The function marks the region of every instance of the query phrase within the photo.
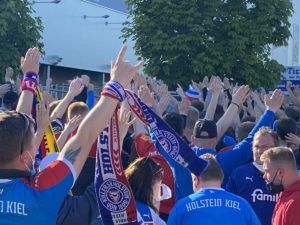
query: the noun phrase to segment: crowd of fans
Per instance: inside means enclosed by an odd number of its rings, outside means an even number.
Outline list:
[[[131,65],[125,58],[126,46],[123,46],[111,68],[111,79],[102,90],[99,101],[96,97],[88,75],[81,75],[70,82],[68,92],[63,99],[54,99],[49,92],[51,80],[47,80],[45,87],[39,82],[39,64],[40,54],[38,48],[30,48],[22,59],[20,67],[24,75],[23,79],[13,80],[13,68],[6,68],[5,83],[0,86],[1,107],[0,118],[0,225],[27,224],[92,225],[105,224],[186,225],[197,224],[272,225],[300,225],[300,219],[296,212],[300,206],[300,179],[298,173],[300,162],[299,146],[300,88],[293,86],[291,82],[286,83],[287,94],[278,89],[268,93],[263,87],[253,90],[247,85],[239,86],[229,79],[216,76],[205,77],[201,82],[191,81],[189,88],[185,92],[179,83],[176,91],[179,97],[172,97],[165,82],[138,73],[144,62]],[[59,150],[53,152],[53,142],[47,144],[46,129],[52,129]],[[37,99],[38,86],[42,89],[43,99]]]

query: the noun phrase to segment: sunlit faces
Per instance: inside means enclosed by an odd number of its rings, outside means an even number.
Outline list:
[[[260,159],[260,157],[264,152],[270,148],[275,147],[276,147],[273,139],[272,136],[268,135],[263,135],[265,136],[256,136],[258,137],[254,138],[253,145],[253,161],[260,165],[262,165],[262,163]]]

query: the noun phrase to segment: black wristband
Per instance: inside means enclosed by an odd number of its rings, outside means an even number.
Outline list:
[[[236,105],[238,108],[239,110],[240,106],[238,104],[232,101],[231,104]]]

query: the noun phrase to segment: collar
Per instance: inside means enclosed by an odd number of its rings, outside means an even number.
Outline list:
[[[206,188],[202,188],[198,191],[209,190],[217,190],[226,191],[222,188],[214,187],[204,187]]]
[[[12,180],[10,179],[23,178],[29,178],[31,177],[31,173],[29,171],[25,171],[14,169],[0,169],[0,178],[3,183]]]
[[[255,162],[253,162],[253,164],[259,171],[263,173],[264,172],[263,169],[262,165],[259,165]]]

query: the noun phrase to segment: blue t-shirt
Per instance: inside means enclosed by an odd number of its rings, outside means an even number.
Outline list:
[[[20,178],[11,180],[0,179],[0,225],[47,225],[55,225],[58,211],[68,192],[71,188],[75,179],[75,171],[71,163],[66,160],[56,160],[45,169],[31,179]]]
[[[167,225],[194,225],[198,224],[209,225],[260,225],[260,222],[248,202],[241,198],[231,193],[229,193],[220,188],[205,188],[183,199],[177,203],[171,212],[168,221]]]
[[[267,190],[265,181],[263,178],[263,173],[258,170],[253,164],[254,163],[250,163],[240,167],[233,171],[233,172],[229,178],[228,182],[226,186],[226,190],[231,192],[247,200],[252,207],[255,212],[263,225],[271,225],[272,216],[275,205],[279,195],[273,195]]]

